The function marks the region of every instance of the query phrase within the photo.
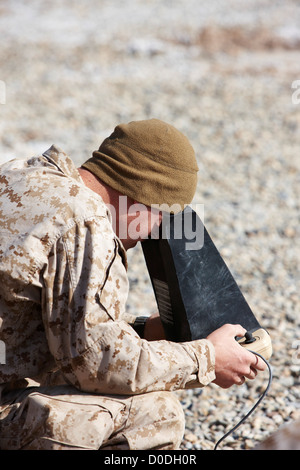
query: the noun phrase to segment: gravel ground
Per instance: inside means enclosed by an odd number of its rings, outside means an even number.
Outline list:
[[[300,387],[299,244],[300,96],[291,84],[300,78],[300,4],[295,0],[276,2],[269,0],[241,0],[200,2],[195,0],[91,1],[50,0],[40,1],[0,0],[0,138],[0,161],[42,152],[54,142],[70,154],[79,166],[119,122],[155,117],[172,123],[189,137],[197,153],[200,171],[196,202],[205,204],[205,224],[232,271],[261,324],[268,329],[272,337],[274,352],[271,362],[274,377],[270,393],[250,419],[222,444],[222,449],[250,449],[283,424],[300,418]],[[253,381],[226,391],[212,385],[202,390],[178,392],[186,413],[186,431],[181,449],[212,449],[216,441],[250,409],[267,384],[267,372]],[[128,311],[144,314],[155,311],[156,307],[140,248],[129,251],[131,291],[128,301]]]

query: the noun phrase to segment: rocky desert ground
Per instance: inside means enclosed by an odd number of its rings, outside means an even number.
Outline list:
[[[274,352],[271,361],[273,381],[269,394],[248,420],[221,444],[223,449],[251,449],[284,424],[300,419],[300,320],[299,283],[300,137],[300,4],[297,0],[274,1],[270,0],[213,0],[201,2],[194,0],[94,0],[73,2],[69,0],[0,0],[0,162],[44,152],[53,142],[67,152],[79,166],[112,130],[118,123],[155,117],[171,123],[187,135],[196,151],[200,171],[195,203],[204,204],[206,226],[260,322],[271,334]],[[190,450],[212,449],[217,440],[249,410],[267,385],[267,372],[252,381],[225,391],[213,385],[201,390],[178,392],[186,415],[186,430],[181,449]],[[131,291],[128,301],[128,310],[137,314],[147,314],[156,310],[156,305],[140,248],[128,253]]]

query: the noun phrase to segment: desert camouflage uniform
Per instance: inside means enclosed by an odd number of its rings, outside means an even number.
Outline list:
[[[25,160],[14,159],[0,167],[0,339],[6,350],[5,364],[0,364],[0,448],[11,449],[117,448],[122,449],[177,448],[182,437],[184,420],[180,404],[170,391],[197,386],[205,386],[214,379],[214,352],[210,341],[203,340],[180,344],[164,341],[149,342],[139,337],[130,324],[135,320],[124,311],[129,287],[126,270],[126,254],[121,243],[112,230],[111,216],[101,197],[86,187],[73,163],[64,152],[53,146],[42,155]]]

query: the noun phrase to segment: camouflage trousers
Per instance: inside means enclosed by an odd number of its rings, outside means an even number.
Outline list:
[[[32,387],[12,391],[2,394],[0,410],[0,450],[117,450],[178,449],[184,432],[184,415],[180,404],[176,397],[170,392],[153,392],[141,395],[129,396],[108,395],[104,396],[93,394],[83,393],[68,385],[61,385],[49,387]]]

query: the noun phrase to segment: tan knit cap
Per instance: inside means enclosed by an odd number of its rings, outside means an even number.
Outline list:
[[[98,151],[94,151],[91,158],[85,162],[82,166],[90,171],[108,185],[138,202],[150,206],[154,204],[166,204],[170,206],[178,204],[182,210],[185,204],[189,204],[192,200],[197,186],[197,174],[198,168],[193,148],[186,137],[171,125],[156,119],[133,121],[127,124],[119,124],[110,136],[104,140]]]

